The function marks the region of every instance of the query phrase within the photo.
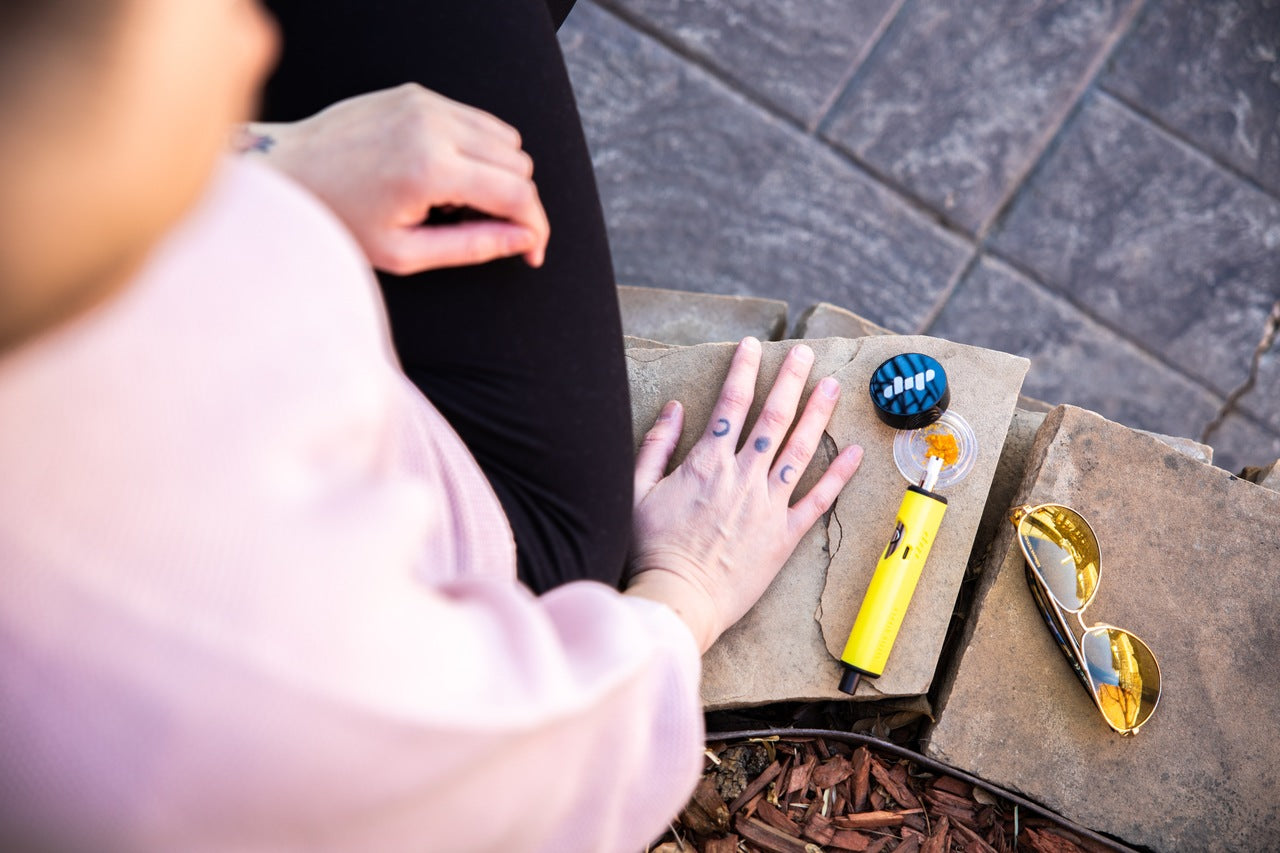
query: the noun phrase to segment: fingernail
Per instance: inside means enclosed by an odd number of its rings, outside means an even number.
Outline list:
[[[824,377],[818,384],[818,389],[826,398],[835,399],[839,396],[840,388],[839,383],[831,377]]]
[[[680,408],[680,402],[673,400],[665,404],[657,419],[660,422],[672,419]]]
[[[814,354],[811,348],[806,345],[802,344],[794,347],[791,351],[794,357],[806,362],[812,362],[814,359]]]
[[[761,347],[760,341],[753,337],[749,336],[742,339],[740,346],[744,349],[758,351]]]

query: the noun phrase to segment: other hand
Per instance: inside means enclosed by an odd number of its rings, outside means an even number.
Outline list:
[[[705,432],[680,465],[669,476],[663,476],[682,430],[682,409],[677,402],[668,403],[645,438],[637,455],[632,572],[627,593],[667,602],[689,625],[703,652],[759,599],[808,529],[830,508],[861,462],[862,448],[855,445],[842,450],[808,493],[791,506],[793,488],[814,455],[839,397],[839,384],[828,376],[816,385],[790,437],[784,444],[815,357],[809,346],[797,345],[787,356],[759,416],[740,451],[736,449],[753,397],[761,356],[760,343],[748,337],[739,346]]]
[[[454,101],[413,83],[343,100],[302,121],[288,124],[253,124],[246,131],[242,150],[255,151],[316,194],[346,223],[375,267],[400,275],[436,268],[476,264],[507,256],[522,255],[531,266],[541,266],[551,230],[534,182],[532,158],[523,150],[520,133],[491,114]],[[430,209],[471,208],[493,217],[443,225],[424,225]]]

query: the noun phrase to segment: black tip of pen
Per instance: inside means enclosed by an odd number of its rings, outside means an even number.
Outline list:
[[[850,668],[845,668],[839,684],[838,689],[846,694],[853,695],[862,677],[861,673]]]

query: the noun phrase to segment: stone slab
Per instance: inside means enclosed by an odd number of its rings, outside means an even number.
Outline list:
[[[976,234],[992,219],[1004,198],[1030,168],[1104,56],[1116,34],[1139,5],[1135,0],[1076,0],[1067,4],[1017,0],[999,3],[908,3],[861,69],[826,124],[823,133],[962,228]]]
[[[795,311],[821,300],[852,306],[878,324],[901,331],[915,331],[962,270],[972,248],[814,138],[749,101],[706,72],[594,5],[580,3],[559,33],[594,163],[619,282],[713,293],[785,298]]]
[[[1080,409],[1062,406],[1048,416],[1034,443],[1028,474],[1015,500],[1019,503],[1061,502],[1082,512],[1099,536],[1103,558],[1100,588],[1086,620],[1122,626],[1142,637],[1154,650],[1162,667],[1163,695],[1155,714],[1137,736],[1123,739],[1105,725],[1052,640],[1030,596],[1012,526],[1006,524],[992,551],[954,677],[940,692],[941,710],[924,747],[930,756],[1026,795],[1085,826],[1157,850],[1270,850],[1280,830],[1280,802],[1275,793],[1280,764],[1280,730],[1273,711],[1280,700],[1276,663],[1280,650],[1275,608],[1280,592],[1275,566],[1280,565],[1280,494],[1186,458],[1154,439]]]
[[[1261,466],[1246,467],[1242,472],[1242,478],[1258,484],[1273,488],[1280,486],[1280,459],[1269,464]]]
[[[1220,394],[1226,395],[1244,380],[1269,310],[1280,294],[1280,202],[1178,141],[1103,93],[1089,98],[1009,210],[990,245],[1098,319]]]
[[[736,0],[733,4],[711,0],[597,0],[602,5],[638,22],[642,27],[655,29],[683,52],[705,62],[755,96],[807,125],[818,118],[840,89],[853,67],[900,4],[894,0],[864,0],[855,4],[842,0]]]
[[[1091,318],[1062,297],[996,259],[983,256],[957,288],[929,331],[937,336],[1029,357],[1032,364],[1024,387],[1028,394],[1056,403],[1067,403],[1090,409],[1126,425],[1167,434],[1198,437],[1222,404],[1222,399]]]
[[[871,699],[922,694],[930,688],[960,586],[1028,362],[1015,356],[921,336],[879,336],[865,339],[857,358],[843,373],[854,392],[841,397],[831,432],[839,447],[857,439],[867,448],[854,495],[855,512],[839,507],[828,524],[831,558],[818,615],[828,652],[838,660],[883,548],[892,534],[897,510],[907,484],[892,459],[892,444],[896,431],[877,420],[865,395],[871,374],[880,363],[898,352],[911,351],[929,354],[946,366],[952,395],[950,410],[962,416],[976,432],[979,454],[973,468],[963,481],[941,491],[949,505],[884,673],[877,679],[863,679],[856,696]]]
[[[989,492],[971,557],[971,565],[981,566],[986,550],[997,538],[1002,527],[1007,526],[1007,514],[1023,481],[1036,434],[1049,411],[1025,409],[1020,399],[1019,405],[1014,411]],[[1213,464],[1214,451],[1211,446],[1189,439],[1150,432],[1145,432],[1192,460],[1205,464]]]
[[[785,336],[787,325],[787,302],[753,297],[693,293],[659,288],[619,286],[618,291],[623,331],[625,335],[677,345],[691,345],[710,342],[736,342],[747,336],[754,336],[761,340],[778,340]]]
[[[827,302],[823,302],[811,306],[803,311],[796,321],[793,337],[802,339],[809,338],[842,337],[855,338],[875,335],[894,334],[891,330],[882,327],[850,310]]]
[[[1274,0],[1241,0],[1207,3],[1190,0],[1151,0],[1112,61],[1102,85],[1197,144],[1280,196],[1280,5]]]
[[[921,695],[929,688],[995,464],[1026,367],[1024,359],[929,338],[888,336],[855,340],[835,338],[807,341],[817,356],[808,391],[823,375],[834,375],[842,385],[842,398],[821,453],[829,460],[837,448],[858,442],[866,449],[862,466],[824,523],[815,526],[754,609],[716,643],[704,658],[703,700],[709,710],[795,700],[845,699],[836,688],[841,673],[837,660],[907,484],[892,462],[893,430],[876,420],[865,393],[871,374],[884,359],[903,351],[922,351],[937,357],[947,368],[952,387],[952,408],[971,422],[981,447],[990,447],[964,481],[945,492],[951,504],[887,670],[880,680],[859,687],[859,698]],[[667,399],[680,399],[686,410],[686,432],[674,458],[678,462],[689,450],[709,417],[734,350],[729,343],[691,347],[626,351],[637,444]],[[754,418],[786,352],[795,342],[766,342]],[[796,490],[802,495],[817,476],[821,465],[811,465]]]

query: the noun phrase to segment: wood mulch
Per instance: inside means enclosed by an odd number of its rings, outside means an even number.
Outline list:
[[[649,846],[650,853],[818,853],[822,851],[852,851],[859,853],[1001,853],[1014,850],[1041,853],[1096,853],[1112,849],[1018,807],[958,778],[927,771],[910,760],[826,737],[743,738],[709,745],[707,766],[694,794],[668,833]]]

